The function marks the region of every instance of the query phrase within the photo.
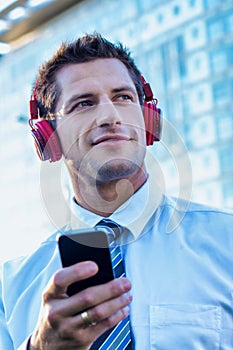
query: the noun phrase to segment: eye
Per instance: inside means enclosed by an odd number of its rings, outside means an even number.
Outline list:
[[[85,100],[81,101],[77,103],[71,108],[70,113],[74,111],[77,111],[89,108],[93,106],[94,104],[94,102],[90,100]]]
[[[118,95],[116,98],[116,101],[132,101],[134,100],[132,96],[129,94],[120,94],[122,95]]]

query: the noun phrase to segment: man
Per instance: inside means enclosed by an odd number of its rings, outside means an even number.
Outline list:
[[[71,229],[94,227],[103,219],[109,218],[123,229],[119,239],[127,277],[116,279],[103,285],[94,286],[70,297],[66,294],[68,286],[74,282],[93,276],[98,268],[93,262],[89,261],[62,268],[55,234],[50,237],[29,257],[6,263],[3,268],[0,311],[0,348],[10,350],[16,349],[49,350],[90,349],[92,345],[103,333],[117,325],[130,314],[131,338],[130,348],[138,350],[159,349],[175,349],[184,350],[215,349],[228,350],[233,348],[233,213],[189,203],[189,209],[182,199],[177,202],[161,194],[155,173],[145,165],[146,146],[145,111],[140,107],[144,104],[143,80],[129,53],[120,45],[113,45],[98,34],[86,35],[70,45],[63,44],[53,58],[40,69],[31,104],[37,103],[36,108],[32,107],[32,119],[38,104],[42,124],[32,127],[39,155],[43,159],[58,160],[62,154],[70,175],[74,192],[72,210],[75,214]],[[171,233],[167,235],[167,224],[171,219],[178,223]],[[67,226],[59,231],[66,232]],[[181,214],[183,219],[177,221]]]

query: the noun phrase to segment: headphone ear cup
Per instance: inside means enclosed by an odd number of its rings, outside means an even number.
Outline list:
[[[60,143],[56,133],[48,121],[44,120],[41,120],[35,124],[35,126],[31,131],[32,135],[34,138],[34,142],[36,149],[38,155],[41,160],[46,161],[44,160],[49,160],[52,162],[58,161],[62,156],[62,152]]]
[[[161,110],[157,107],[155,103],[151,102],[145,102],[144,105],[144,116],[146,135],[146,142],[147,146],[153,145],[153,143],[159,141],[161,136]]]

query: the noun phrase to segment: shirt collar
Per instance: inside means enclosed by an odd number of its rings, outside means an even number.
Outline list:
[[[158,207],[162,199],[161,180],[160,182],[159,170],[158,166],[154,158],[149,151],[147,151],[146,160],[146,166],[148,174],[148,179],[141,188],[112,214],[107,218],[114,221],[120,225],[128,228],[133,235],[135,239],[139,236],[146,224]],[[92,212],[91,212],[80,206],[73,200],[71,206],[72,215],[70,224],[72,230],[93,227],[104,218]]]

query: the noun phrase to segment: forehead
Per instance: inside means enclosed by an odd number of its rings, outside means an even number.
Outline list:
[[[56,78],[57,82],[61,89],[62,95],[66,94],[66,90],[75,89],[81,90],[85,88],[93,88],[103,86],[110,86],[114,87],[120,84],[125,83],[129,84],[133,86],[134,84],[125,65],[119,60],[114,58],[105,58],[101,59],[98,59],[88,62],[74,64],[70,64],[65,66],[57,73]]]

